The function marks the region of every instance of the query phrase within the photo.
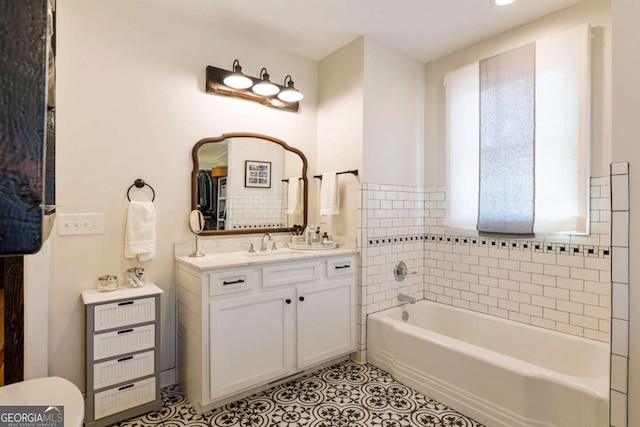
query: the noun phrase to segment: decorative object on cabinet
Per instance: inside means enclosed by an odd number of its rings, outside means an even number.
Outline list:
[[[250,160],[245,160],[245,187],[262,188],[271,188],[271,162],[266,162]]]
[[[356,350],[356,268],[354,251],[341,249],[325,252],[305,252],[297,255],[293,260],[254,258],[248,256],[234,264],[218,264],[219,256],[207,263],[203,259],[177,258],[178,299],[179,361],[179,382],[198,412],[205,411],[266,388],[284,378],[345,357]]]
[[[144,287],[118,289],[108,293],[102,293],[95,290],[86,290],[82,292],[86,318],[85,328],[86,348],[86,398],[85,427],[103,427],[151,411],[157,411],[162,407],[159,378],[160,358],[160,295],[164,292],[153,283],[147,283]]]
[[[219,95],[239,98],[256,102],[271,107],[294,112],[299,111],[299,101],[304,98],[303,94],[294,87],[294,83],[291,76],[287,75],[284,79],[284,85],[279,85],[271,82],[269,74],[264,66],[260,71],[259,78],[248,76],[242,73],[242,69],[237,58],[233,63],[233,72],[212,66],[206,66],[206,92]]]
[[[191,187],[191,209],[200,209],[205,217],[205,228],[200,235],[216,235],[276,232],[291,232],[293,224],[303,224],[306,228],[308,199],[307,159],[301,151],[274,137],[255,133],[237,132],[202,139],[196,143],[192,150],[193,165]],[[259,190],[244,186],[246,165],[247,160],[255,162],[272,163],[269,169],[262,172],[267,174],[267,180],[275,184]],[[282,181],[292,176],[300,176],[300,209],[296,209],[294,214],[287,214],[287,183]],[[207,171],[217,170],[221,171],[226,168],[226,176],[215,176]],[[261,214],[259,222],[255,217],[258,210]]]

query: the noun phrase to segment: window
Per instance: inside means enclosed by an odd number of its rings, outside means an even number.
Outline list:
[[[590,26],[585,24],[565,32],[455,70],[446,76],[447,128],[447,204],[445,225],[453,228],[474,229],[484,232],[519,234],[544,233],[588,233],[589,214],[590,112]]]

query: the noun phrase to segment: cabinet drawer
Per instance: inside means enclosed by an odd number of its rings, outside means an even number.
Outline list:
[[[274,287],[278,286],[294,284],[318,280],[322,276],[321,262],[309,262],[305,263],[293,263],[263,268],[263,279],[262,284],[264,288]]]
[[[119,330],[95,335],[93,340],[94,350],[94,360],[99,360],[151,348],[155,347],[155,324],[147,325],[123,329]]]
[[[100,331],[140,323],[151,322],[155,320],[155,297],[127,300],[106,304],[102,304],[94,306],[94,331]]]
[[[94,389],[99,389],[153,374],[155,365],[155,353],[153,350],[146,352],[127,356],[95,364],[93,368],[94,372]]]
[[[342,258],[336,258],[327,260],[327,276],[331,277],[349,275],[354,273],[356,269],[354,257],[344,257]]]
[[[226,272],[211,274],[209,276],[209,292],[210,296],[218,295],[222,295],[240,292],[254,288],[258,285],[258,273],[254,270],[235,270]]]
[[[156,385],[155,378],[149,378],[134,383],[96,393],[94,397],[94,406],[95,410],[94,419],[96,420],[155,400],[156,396]]]

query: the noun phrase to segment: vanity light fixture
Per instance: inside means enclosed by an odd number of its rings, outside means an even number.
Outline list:
[[[266,68],[263,67],[260,72],[260,82],[252,86],[252,91],[257,94],[264,96],[271,96],[276,94],[280,92],[280,88],[274,84],[269,80],[269,75],[267,72]]]
[[[238,58],[233,63],[232,71],[210,66],[206,66],[206,93],[245,99],[275,108],[297,112],[299,108],[299,101],[304,97],[295,87],[290,75],[285,76],[284,85],[272,83],[266,68],[262,68],[258,78],[243,73]]]
[[[233,72],[226,76],[223,81],[225,85],[235,89],[245,89],[249,88],[253,86],[253,81],[242,73],[242,68],[239,63],[238,59],[235,59],[233,63]]]
[[[492,0],[492,3],[497,6],[505,6],[514,3],[515,0]]]
[[[303,99],[305,96],[294,87],[294,83],[290,75],[287,75],[284,80],[284,85],[286,88],[278,93],[277,97],[281,100],[287,102],[297,102]]]

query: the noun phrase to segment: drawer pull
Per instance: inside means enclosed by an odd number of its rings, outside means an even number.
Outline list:
[[[118,303],[118,306],[122,306],[135,304],[134,303],[134,301],[125,301],[127,302],[122,302]]]
[[[122,362],[124,361],[133,359],[133,356],[126,356],[128,357],[121,358],[116,361],[118,362]]]
[[[305,298],[303,297],[305,296],[300,296],[299,299],[299,301],[303,302]]]
[[[284,301],[288,304],[291,304],[292,300],[291,302],[291,299],[287,299]]]
[[[122,334],[126,333],[133,332],[133,329],[128,329],[124,330],[121,330],[116,333],[118,334]]]
[[[237,279],[239,280],[231,281],[223,281],[223,286],[231,285],[236,284],[244,283],[246,281],[242,279]]]
[[[133,388],[134,386],[134,384],[128,384],[130,385],[123,386],[118,388],[118,391],[121,391],[129,388]]]
[[[333,268],[338,269],[350,268],[350,264],[346,264],[339,266],[337,265]]]

